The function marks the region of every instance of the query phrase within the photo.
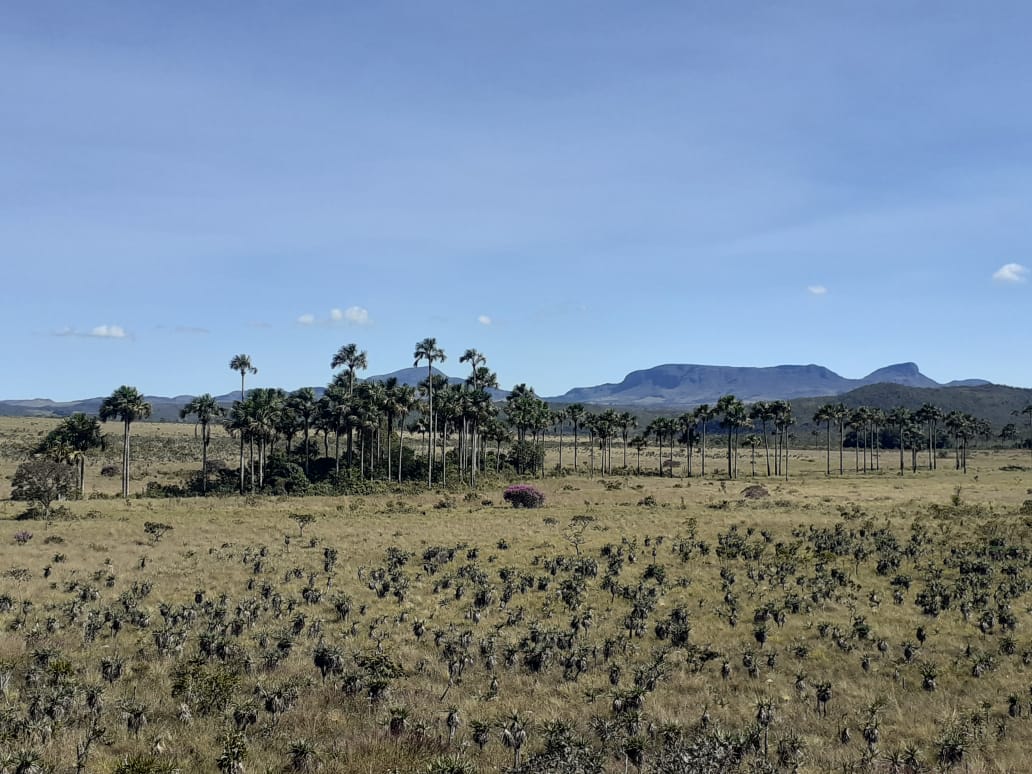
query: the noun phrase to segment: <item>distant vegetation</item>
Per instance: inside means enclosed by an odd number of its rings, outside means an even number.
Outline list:
[[[146,422],[149,401],[126,384],[98,403],[98,416],[0,421],[0,461],[13,497],[0,503],[0,773],[324,772],[566,774],[720,772],[1025,770],[1031,737],[1032,453],[1019,448],[1032,435],[1032,403],[1022,404],[1000,424],[928,400],[880,407],[845,400],[745,402],[733,395],[668,416],[581,405],[551,405],[521,383],[503,401],[491,400],[495,377],[476,349],[461,355],[470,377],[453,386],[432,370],[447,354],[428,338],[412,354],[428,378],[419,386],[361,381],[366,353],[348,344],[331,357],[336,373],[323,393],[246,387],[257,366],[245,354],[232,357],[230,374],[241,379],[241,399],[226,407],[206,393],[178,409],[190,424]],[[121,425],[106,437],[101,419]]]
[[[921,389],[889,384],[868,385],[831,403],[809,399],[744,402],[730,394],[676,415],[639,414],[611,408],[593,411],[585,404],[550,405],[525,384],[517,384],[500,403],[491,398],[499,383],[482,353],[469,348],[459,360],[471,369],[464,382],[452,383],[433,368],[448,357],[432,337],[415,344],[413,364],[426,364],[427,376],[416,388],[391,377],[383,382],[358,379],[367,362],[367,354],[352,343],[342,346],[329,361],[337,371],[319,398],[313,389],[246,388],[246,375],[258,372],[247,354],[234,355],[228,367],[240,375],[241,398],[226,409],[208,393],[180,408],[179,417],[197,420],[200,470],[184,482],[164,489],[171,495],[268,492],[296,495],[359,491],[371,482],[463,482],[473,488],[482,473],[545,476],[548,454],[556,456],[553,470],[608,474],[618,470],[642,473],[642,451],[652,448],[658,454],[656,473],[671,476],[706,475],[706,448],[721,444],[727,478],[738,478],[743,449],[748,449],[749,472],[769,476],[790,476],[789,454],[793,447],[825,447],[827,474],[882,469],[884,451],[898,451],[898,470],[936,469],[938,456],[951,453],[954,468],[966,470],[967,450],[975,445],[1011,448],[1031,445],[1032,407],[1028,391],[992,386]],[[85,491],[85,458],[101,444],[95,418],[75,413],[42,441],[35,452],[76,465],[80,493]],[[135,388],[123,385],[100,403],[98,418],[122,422],[122,496],[128,496],[132,458],[130,440],[131,425],[150,416],[153,408]],[[237,467],[208,462],[213,429],[220,427],[238,442]]]

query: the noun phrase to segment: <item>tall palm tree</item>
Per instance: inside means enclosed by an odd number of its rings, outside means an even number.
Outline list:
[[[99,412],[99,417],[102,422],[117,418],[122,421],[124,430],[122,462],[122,497],[128,499],[130,451],[130,429],[132,422],[146,419],[151,415],[152,407],[135,387],[123,385],[117,389],[109,396],[103,400]]]
[[[583,423],[586,411],[585,405],[579,403],[575,403],[567,406],[566,411],[567,416],[571,424],[574,436],[574,473],[578,473],[578,452],[579,430]]]
[[[737,439],[739,431],[747,425],[748,419],[743,403],[733,395],[725,395],[720,398],[716,406],[716,412],[722,416],[721,421],[727,431],[727,447],[728,479],[736,478],[737,470]]]
[[[756,463],[755,458],[756,452],[756,448],[763,440],[760,436],[754,433],[749,433],[743,440],[744,444],[750,447],[751,453],[751,477],[755,478],[756,472]]]
[[[559,449],[558,470],[561,475],[563,468],[562,461],[563,453],[564,433],[567,416],[565,409],[556,409],[552,411],[551,420],[554,427],[559,433]]]
[[[366,369],[368,365],[366,351],[360,351],[356,343],[350,343],[340,347],[331,360],[331,370],[343,366],[348,377],[348,385],[349,395],[353,394],[356,371]]]
[[[772,419],[773,415],[771,405],[766,401],[757,401],[750,407],[749,414],[749,419],[760,424],[761,435],[764,448],[767,473],[768,479],[771,475],[771,471],[768,438],[767,437],[767,422]]]
[[[390,409],[398,416],[399,438],[398,469],[397,479],[400,484],[402,480],[402,468],[404,444],[405,417],[412,409],[416,402],[416,391],[413,386],[405,384],[398,384],[393,388],[389,390],[390,402]]]
[[[331,370],[343,366],[347,377],[347,392],[349,399],[353,396],[355,378],[357,370],[363,370],[368,367],[367,352],[359,350],[357,344],[350,343],[340,347],[331,360]],[[348,442],[347,449],[349,470],[352,466],[353,458],[353,428],[349,422],[347,430],[348,434]]]
[[[937,424],[944,418],[944,411],[931,403],[925,403],[916,411],[914,416],[915,420],[926,426],[927,432],[928,466],[930,470],[934,470],[936,466],[935,450],[934,449]]]
[[[659,464],[658,472],[662,478],[663,452],[663,445],[666,434],[666,429],[665,418],[661,417],[657,417],[650,422],[644,430],[643,436],[647,439],[650,435],[655,438],[658,446]]]
[[[47,435],[37,448],[37,453],[59,454],[65,459],[69,459],[76,465],[79,498],[85,497],[85,465],[87,452],[97,448],[102,448],[104,444],[103,437],[98,419],[80,412],[77,412],[64,419],[61,424]]]
[[[249,373],[253,375],[258,373],[257,368],[253,366],[250,356],[246,354],[238,354],[232,358],[229,364],[230,369],[240,373],[241,381],[241,392],[240,401],[242,404],[246,397],[245,390],[245,376]],[[239,480],[240,494],[244,493],[245,485],[244,462],[244,436],[242,433],[240,438],[239,461]]]
[[[902,475],[905,467],[904,456],[906,437],[906,428],[913,420],[913,414],[907,407],[899,406],[892,409],[889,413],[887,418],[890,423],[898,429],[899,436],[900,458],[899,470]]]
[[[833,404],[828,403],[820,406],[813,416],[813,422],[818,425],[822,423],[826,424],[826,475],[830,476],[831,432],[831,425],[834,418],[834,408]]]
[[[635,449],[637,454],[637,475],[641,474],[641,451],[646,448],[649,443],[644,435],[637,435],[630,442],[631,447]]]
[[[416,343],[414,351],[414,367],[419,365],[421,361],[426,361],[428,369],[428,413],[429,427],[428,438],[427,474],[428,488],[432,487],[432,479],[434,456],[433,389],[433,363],[446,361],[445,352],[437,345],[436,338],[428,337]]]
[[[791,405],[787,400],[775,400],[770,403],[775,434],[776,456],[776,475],[783,475],[787,479],[789,475],[789,461],[790,429],[794,422]]]
[[[188,416],[193,415],[197,416],[197,423],[201,429],[202,455],[202,469],[201,473],[202,495],[206,495],[206,489],[208,477],[207,454],[210,441],[210,424],[219,417],[225,415],[225,411],[212,395],[206,393],[194,398],[181,409],[179,417],[184,419]]]
[[[486,368],[487,357],[474,348],[468,348],[460,358],[460,363],[469,363],[471,368],[471,375],[467,378],[466,383],[475,393],[489,386],[481,383],[481,376],[486,376],[490,373]],[[478,432],[475,417],[469,432],[470,485],[474,487],[475,483],[477,452],[477,440]],[[464,418],[464,426],[467,424]]]
[[[686,464],[682,477],[686,475],[691,478],[692,472],[692,448],[695,440],[697,420],[695,414],[689,411],[682,414],[675,419],[680,429],[686,452]]]
[[[623,446],[623,468],[627,469],[627,450],[628,442],[631,430],[637,427],[637,417],[630,412],[623,412],[618,415],[617,420],[620,429]]]
[[[287,406],[302,422],[303,430],[304,454],[305,458],[304,467],[306,476],[310,475],[310,447],[309,442],[311,425],[318,412],[318,402],[314,389],[307,387],[293,391],[288,397]]]
[[[700,449],[700,476],[705,479],[705,468],[707,444],[707,424],[715,417],[715,410],[707,404],[702,404],[695,409],[695,414],[698,420],[701,432]]]
[[[832,408],[832,419],[836,422],[838,434],[840,476],[844,474],[844,462],[843,458],[844,436],[844,428],[849,416],[849,410],[843,403],[837,403]]]

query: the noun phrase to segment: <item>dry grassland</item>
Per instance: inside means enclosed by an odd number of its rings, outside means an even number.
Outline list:
[[[451,756],[471,771],[501,771],[515,760],[501,735],[513,712],[528,722],[522,762],[543,750],[550,723],[560,721],[602,755],[606,771],[672,771],[664,745],[676,725],[687,740],[753,736],[740,750],[743,770],[900,770],[957,765],[971,771],[1024,771],[1032,736],[1032,627],[1027,589],[1032,578],[1032,521],[1027,513],[1032,481],[1027,455],[975,452],[964,477],[944,458],[941,470],[900,476],[888,470],[898,458],[885,451],[880,473],[824,477],[820,451],[793,453],[791,479],[721,480],[719,451],[712,448],[707,480],[634,476],[548,478],[535,482],[548,497],[542,510],[511,510],[500,500],[505,481],[489,479],[476,492],[442,491],[329,498],[90,499],[68,503],[71,518],[51,524],[15,521],[25,504],[0,501],[0,604],[0,715],[0,771],[14,771],[15,755],[33,755],[55,771],[75,771],[76,751],[90,725],[89,690],[101,689],[104,738],[90,749],[86,771],[112,771],[128,762],[198,771],[233,770],[225,752],[237,743],[244,771],[423,771]],[[197,463],[191,426],[139,425],[133,481],[170,480]],[[0,424],[0,497],[24,447],[53,425],[44,420],[2,420]],[[119,481],[99,476],[100,459],[89,464],[87,490],[114,496]],[[936,616],[921,612],[921,592],[947,594]],[[313,660],[320,649],[334,657],[324,682]],[[128,716],[142,707],[148,723],[135,733],[127,728]],[[817,685],[831,684],[826,714],[817,712]],[[104,679],[103,660],[124,663],[120,679]],[[768,750],[764,753],[758,708],[768,708]],[[748,500],[742,491],[753,482],[766,486],[767,496]],[[147,522],[171,526],[159,541],[145,531]],[[478,722],[491,726],[482,751],[474,738]],[[302,538],[292,514],[314,515]],[[232,736],[252,707],[257,719]],[[233,461],[232,442],[222,442],[219,454]],[[23,545],[14,539],[23,529],[34,533]],[[453,739],[446,719],[457,709]],[[934,669],[934,691],[922,684]],[[338,554],[327,571],[327,550]]]

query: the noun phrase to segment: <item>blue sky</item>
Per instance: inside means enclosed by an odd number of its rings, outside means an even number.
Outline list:
[[[44,2],[0,4],[0,340],[5,358],[0,398],[102,396],[125,382],[149,394],[226,393],[238,383],[227,362],[235,353],[249,353],[260,372],[250,383],[290,388],[327,382],[332,354],[351,341],[368,351],[369,374],[410,366],[415,342],[432,335],[449,355],[443,370],[462,374],[458,358],[468,346],[483,351],[505,387],[525,380],[544,395],[622,378],[628,371],[668,362],[746,365],[817,362],[853,378],[892,362],[913,360],[937,380],[973,377],[1031,387],[1032,197],[1031,6],[1023,3],[911,2],[648,3],[550,2],[249,3]]]

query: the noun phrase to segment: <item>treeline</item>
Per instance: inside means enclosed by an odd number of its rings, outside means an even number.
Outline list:
[[[463,383],[451,384],[433,368],[447,357],[432,337],[418,342],[413,353],[414,366],[427,366],[427,377],[416,387],[392,379],[363,382],[357,374],[367,367],[367,355],[354,344],[343,345],[329,361],[334,374],[320,397],[311,387],[288,392],[275,388],[246,388],[246,378],[258,372],[247,354],[234,356],[228,366],[241,377],[241,397],[226,410],[210,393],[195,397],[179,414],[198,423],[201,469],[182,489],[183,494],[219,491],[300,493],[352,491],[360,481],[426,481],[427,485],[463,482],[474,488],[483,471],[545,476],[545,444],[558,451],[557,469],[608,475],[616,470],[641,472],[642,451],[656,447],[659,475],[706,476],[707,451],[717,442],[726,454],[726,476],[737,478],[743,449],[748,449],[751,475],[789,476],[789,451],[810,441],[793,433],[798,423],[789,400],[760,401],[747,405],[731,394],[675,416],[657,416],[642,428],[633,412],[612,410],[592,411],[582,404],[554,406],[539,398],[528,384],[517,384],[502,403],[491,399],[499,381],[482,353],[470,348],[458,359],[470,368]],[[826,473],[846,471],[845,449],[852,448],[856,472],[881,469],[883,450],[899,449],[899,470],[919,468],[919,457],[926,455],[928,468],[935,469],[941,450],[952,449],[955,468],[966,471],[968,446],[995,440],[1012,446],[1022,442],[1018,421],[1028,417],[1027,434],[1032,435],[1032,403],[996,434],[988,422],[959,411],[946,412],[928,403],[916,411],[900,406],[891,410],[827,403],[805,420],[814,430],[813,445],[826,447]],[[85,458],[103,443],[100,422],[117,421],[123,423],[122,494],[128,497],[132,424],[150,417],[151,407],[135,387],[123,386],[104,399],[96,417],[75,413],[46,437],[36,452],[74,466],[78,492],[85,492]],[[236,470],[207,460],[213,428],[221,428],[240,443]],[[837,466],[832,463],[833,447],[837,448]]]

